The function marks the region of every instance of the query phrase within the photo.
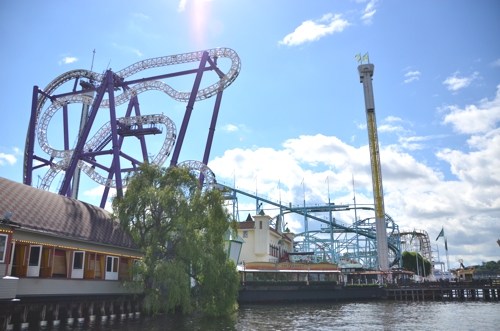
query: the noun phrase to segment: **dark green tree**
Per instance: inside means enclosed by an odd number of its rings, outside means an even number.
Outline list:
[[[500,260],[496,262],[494,261],[483,262],[482,265],[476,265],[475,268],[474,274],[477,276],[493,276],[500,275]]]
[[[144,163],[137,172],[129,177],[126,191],[122,197],[115,197],[113,201],[114,215],[120,220],[122,227],[132,235],[143,254],[143,260],[132,267],[133,280],[125,284],[145,292],[145,306],[151,313],[180,311],[186,314],[195,310],[211,316],[227,315],[235,309],[238,292],[239,276],[234,263],[228,259],[225,249],[225,236],[228,231],[236,231],[237,226],[236,222],[224,207],[222,193],[217,190],[201,190],[197,177],[186,168],[178,167],[162,168]]]
[[[405,251],[402,255],[402,264],[404,269],[415,272],[417,275],[417,262],[418,264],[418,269],[421,276],[423,276],[422,267],[424,264],[425,268],[425,275],[428,276],[431,274],[431,264],[428,260],[424,259],[419,253],[415,252]]]

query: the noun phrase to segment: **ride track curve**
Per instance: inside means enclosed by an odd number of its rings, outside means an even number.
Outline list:
[[[117,72],[107,71],[103,74],[81,69],[69,71],[57,77],[43,91],[34,86],[31,118],[26,140],[23,175],[24,184],[32,185],[32,170],[45,166],[50,166],[42,181],[40,188],[48,190],[54,177],[61,171],[66,171],[63,183],[59,189],[59,194],[69,195],[69,183],[75,171],[80,169],[96,182],[105,186],[106,196],[110,187],[121,189],[124,184],[121,180],[120,172],[133,170],[141,162],[121,152],[124,136],[134,136],[141,140],[144,161],[147,161],[144,135],[161,133],[156,125],[166,126],[166,135],[162,147],[152,162],[160,166],[164,164],[175,145],[174,157],[176,165],[189,118],[187,113],[191,111],[195,102],[205,100],[217,94],[217,99],[212,124],[214,128],[223,90],[230,86],[238,76],[241,69],[241,62],[236,52],[229,48],[216,48],[207,50],[153,58],[137,62]],[[80,103],[91,108],[81,128],[75,148],[56,149],[50,145],[47,134],[50,121],[57,112],[62,108],[66,116],[68,104]],[[137,99],[137,95],[150,90],[162,91],[176,101],[189,102],[179,136],[173,121],[163,114],[141,115]],[[135,74],[148,69],[184,64],[192,62],[200,62],[199,68],[134,80],[125,80]],[[215,177],[206,164],[214,130],[211,126],[203,162],[185,161],[184,166],[192,167],[206,178],[208,186],[215,184]],[[196,74],[196,79],[191,92],[179,91],[160,80],[189,74]],[[110,108],[110,122],[104,124],[92,137],[88,137],[96,114],[100,108]],[[201,77],[205,71],[216,71],[219,80],[207,87],[199,88]],[[109,168],[95,161],[95,157],[101,155],[113,155],[113,162]],[[216,66],[219,58],[231,59],[231,66],[225,74]],[[50,156],[48,160],[34,154],[34,145],[35,135],[43,152]],[[54,94],[61,86],[71,81],[75,80],[72,92]],[[125,117],[116,118],[115,107],[129,102]],[[121,170],[118,157],[122,157],[132,163],[132,169]],[[108,173],[107,178],[95,171],[96,167]],[[110,141],[113,145],[111,150],[103,150]],[[33,166],[33,160],[41,161],[41,165]],[[116,96],[113,92],[120,89],[124,92]],[[84,89],[77,91],[78,80]],[[100,201],[102,207],[107,196]],[[108,92],[109,99],[102,98]],[[136,112],[135,116],[131,116],[132,110]],[[48,100],[50,105],[45,109]],[[144,129],[148,124],[150,129]]]
[[[260,196],[245,190],[233,187],[222,182],[216,183],[217,188],[224,192],[233,192],[227,195],[227,199],[234,199],[238,193],[257,201],[263,202],[271,206],[278,207],[283,215],[292,213],[299,215],[326,225],[332,229],[336,234],[341,232],[359,235],[376,241],[376,233],[375,228],[371,229],[367,229],[352,227],[345,224],[330,221],[321,217],[314,215],[315,212],[334,212],[354,210],[364,210],[375,211],[374,207],[344,204],[339,205],[333,204],[321,206],[299,206],[283,205],[279,202]],[[396,241],[389,241],[387,244],[394,258],[390,263],[391,267],[400,264],[402,251],[398,244],[400,233],[399,227],[394,220],[389,214],[384,213],[385,217],[386,230],[390,238],[394,238]],[[306,236],[306,234],[325,233],[323,230],[308,230],[310,231],[295,234],[295,237]],[[364,223],[369,219],[359,220],[358,223]],[[278,214],[271,219],[274,220],[282,214]]]

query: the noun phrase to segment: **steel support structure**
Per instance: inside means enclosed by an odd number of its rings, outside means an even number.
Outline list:
[[[295,214],[304,218],[305,232],[296,235],[297,246],[295,251],[314,251],[318,262],[320,261],[319,255],[330,253],[329,260],[336,264],[342,259],[355,258],[362,262],[366,269],[378,270],[378,258],[377,253],[375,223],[372,218],[357,221],[358,224],[348,225],[337,221],[332,216],[332,212],[349,211],[353,209],[357,210],[374,211],[375,208],[362,205],[342,205],[329,202],[324,205],[315,205],[307,206],[286,204],[262,197],[248,191],[237,189],[233,186],[218,182],[217,187],[223,191],[227,200],[237,200],[239,194],[256,201],[256,215],[263,209],[279,209],[279,214],[275,217],[281,217],[281,225],[285,224],[285,214]],[[387,229],[393,239],[388,245],[392,261],[391,265],[401,267],[401,249],[399,235],[399,227],[390,216],[385,214]],[[327,225],[319,230],[309,230],[308,223],[312,221]],[[329,237],[319,238],[320,233]],[[301,237],[305,239],[302,241],[297,239]]]
[[[378,262],[380,270],[385,271],[389,271],[389,256],[387,240],[386,225],[382,180],[379,146],[378,139],[373,92],[372,79],[374,72],[374,65],[369,63],[358,66],[358,70],[360,81],[363,85],[367,122],[369,146],[371,165],[373,190],[376,222],[376,235],[378,258]]]
[[[176,146],[171,164],[177,165],[189,121],[195,102],[204,100],[217,95],[203,159],[205,167],[196,163],[196,168],[201,171],[213,186],[215,178],[206,168],[212,143],[223,90],[231,85],[238,76],[241,68],[241,62],[236,52],[228,48],[215,48],[201,51],[167,56],[140,61],[117,72],[109,70],[102,74],[82,69],[69,71],[57,77],[43,91],[36,85],[33,90],[31,116],[26,140],[24,166],[23,183],[33,185],[33,170],[45,167],[49,168],[38,188],[49,190],[53,180],[59,172],[64,172],[60,185],[57,189],[59,194],[77,197],[79,171],[83,172],[93,180],[105,187],[100,206],[105,207],[110,188],[116,188],[119,195],[123,185],[122,174],[136,169],[143,162],[147,161],[162,166]],[[188,102],[180,133],[178,138],[174,123],[166,115],[141,115],[137,94],[151,90],[159,90],[177,101]],[[185,64],[193,62],[200,62],[197,69],[186,70],[133,80],[126,80],[131,76],[146,69]],[[49,144],[47,132],[51,119],[62,108],[63,149],[55,149]],[[71,103],[83,103],[79,132],[74,149],[70,147],[68,108]],[[165,140],[160,151],[153,160],[148,160],[148,151],[144,135],[162,133],[155,125],[164,125],[167,129]],[[193,74],[197,75],[190,93],[178,91],[161,80]],[[138,160],[123,151],[124,138],[131,136],[140,140],[142,160]],[[91,137],[90,132],[95,132],[97,114],[102,108],[109,108],[109,122],[105,124]],[[202,77],[205,71],[214,71],[218,77],[215,83],[206,87],[200,87]],[[231,65],[225,73],[216,66],[219,58],[231,59]],[[128,106],[124,117],[117,118],[117,107],[128,102]],[[58,93],[60,87],[74,79],[71,92]],[[34,144],[37,137],[41,150],[49,157],[42,157],[35,154]],[[95,157],[107,156],[110,163],[106,166]],[[122,168],[123,161],[132,163],[126,168]],[[188,161],[187,165],[192,165],[194,161]],[[83,86],[80,91],[78,85]],[[108,173],[103,175],[99,171]]]

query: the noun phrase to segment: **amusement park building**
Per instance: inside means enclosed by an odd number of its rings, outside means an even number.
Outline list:
[[[121,230],[120,223],[112,219],[110,214],[103,209],[77,200],[35,188],[0,177],[0,302],[15,298],[21,301],[45,296],[67,298],[82,296],[115,295],[123,295],[128,293],[126,288],[120,286],[120,280],[129,278],[129,269],[134,260],[141,258],[135,243],[130,235]]]
[[[261,212],[260,214],[253,216],[248,215],[247,219],[243,222],[238,222],[238,236],[244,240],[242,247],[240,257],[238,263],[247,262],[278,262],[283,259],[286,253],[293,252],[293,242],[294,234],[290,232],[282,233],[280,224],[278,219],[276,228],[271,226],[271,217]]]

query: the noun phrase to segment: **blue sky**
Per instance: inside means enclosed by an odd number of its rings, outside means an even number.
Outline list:
[[[386,210],[402,229],[422,229],[428,232],[433,244],[439,244],[440,256],[444,256],[444,243],[433,241],[443,226],[448,240],[451,266],[461,257],[466,265],[500,259],[500,249],[496,243],[500,236],[500,46],[498,42],[500,4],[496,1],[283,1],[230,0],[134,1],[77,2],[63,1],[36,2],[21,0],[0,3],[2,127],[0,134],[0,176],[22,182],[23,154],[30,113],[33,84],[43,88],[59,75],[73,69],[90,69],[95,48],[94,72],[101,73],[108,68],[117,71],[144,59],[227,46],[236,51],[242,62],[241,74],[224,93],[209,163],[218,180],[277,199],[293,203],[320,203],[331,199],[338,203],[352,203],[352,176],[358,203],[372,203],[370,165],[362,85],[359,80],[355,55],[368,53],[375,68],[373,83],[380,146]],[[214,99],[196,103],[179,160],[202,160]],[[140,96],[141,111],[146,114],[165,113],[180,127],[186,105],[156,92],[147,92]],[[82,180],[81,199],[99,205],[101,188],[91,180]],[[48,135],[52,145],[61,144],[62,136],[55,124]],[[180,90],[190,89],[191,80],[175,80],[171,85]],[[301,231],[302,219],[290,217],[288,223],[293,230]],[[335,216],[346,223],[352,222],[354,215],[343,213]],[[253,208],[253,202],[241,200],[241,210]],[[160,144],[153,139],[151,151]],[[150,76],[145,70],[137,78]],[[229,67],[221,58],[220,67]]]

